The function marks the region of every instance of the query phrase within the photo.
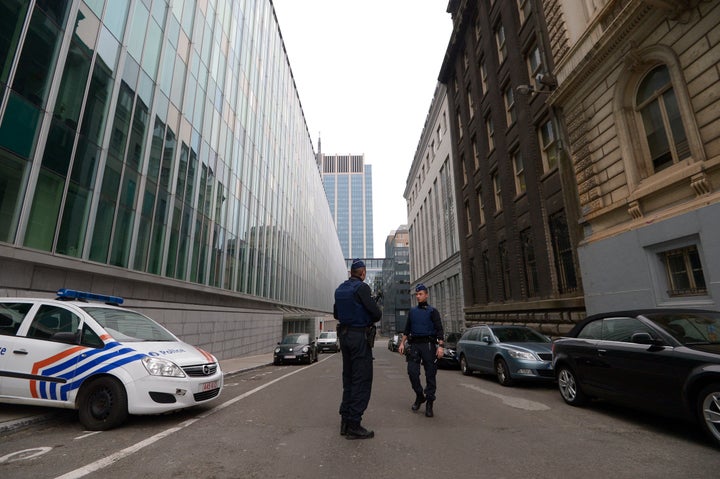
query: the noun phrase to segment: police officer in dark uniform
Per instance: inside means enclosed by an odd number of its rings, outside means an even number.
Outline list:
[[[339,320],[338,332],[343,362],[343,393],[339,412],[341,416],[341,435],[345,435],[347,439],[364,439],[374,437],[374,432],[365,429],[361,424],[362,416],[370,400],[373,375],[373,363],[372,348],[376,329],[374,323],[381,319],[383,313],[372,298],[370,286],[364,282],[366,275],[366,267],[363,261],[357,259],[351,264],[350,278],[341,284],[335,291],[334,318]]]
[[[407,348],[407,370],[412,388],[416,395],[416,399],[411,408],[414,412],[418,410],[421,404],[427,401],[425,413],[426,417],[433,417],[433,404],[435,400],[436,384],[437,362],[443,355],[444,330],[439,312],[427,303],[428,293],[426,286],[421,283],[415,287],[415,293],[418,304],[410,310],[398,351],[404,355]],[[420,380],[420,368],[421,362],[424,367],[426,382],[426,387],[424,391]]]

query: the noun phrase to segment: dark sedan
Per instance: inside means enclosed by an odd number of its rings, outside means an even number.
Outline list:
[[[273,363],[277,365],[289,362],[301,363],[303,362],[309,364],[318,360],[318,351],[316,343],[310,340],[310,335],[306,333],[293,333],[286,336],[278,345],[274,351],[274,359]]]
[[[457,344],[462,334],[458,332],[451,332],[446,335],[443,346],[443,357],[438,360],[438,366],[445,368],[451,368],[456,369],[460,367],[459,360],[457,354]]]
[[[599,398],[659,414],[696,420],[716,444],[720,445],[720,312],[714,311],[679,309],[653,309],[597,314],[588,318],[574,327],[567,337],[556,340],[553,345],[553,363],[561,395],[565,402],[574,406],[584,405],[590,398]]]
[[[504,386],[510,386],[517,380],[533,380],[550,381],[554,380],[551,361],[552,357],[551,346],[551,340],[546,336],[528,327],[511,325],[481,325],[469,329],[464,332],[457,345],[457,352],[462,373],[468,375],[475,371],[495,374],[500,384]]]

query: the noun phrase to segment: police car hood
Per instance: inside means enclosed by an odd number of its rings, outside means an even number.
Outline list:
[[[211,354],[201,349],[180,341],[144,341],[142,342],[129,342],[123,343],[123,346],[128,347],[152,357],[161,357],[169,360],[181,367],[186,366],[218,362],[217,359]]]

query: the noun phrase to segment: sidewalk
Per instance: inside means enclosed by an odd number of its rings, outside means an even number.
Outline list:
[[[49,420],[53,418],[59,411],[63,411],[63,409],[55,408],[9,404],[4,404],[0,403],[0,436],[6,432],[22,428],[29,425]],[[265,354],[235,358],[224,360],[220,360],[220,366],[226,378],[232,375],[251,370],[273,363],[273,354]]]

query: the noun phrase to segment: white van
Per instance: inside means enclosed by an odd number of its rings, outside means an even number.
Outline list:
[[[60,289],[56,299],[22,298],[0,298],[0,402],[78,409],[81,425],[90,430],[106,430],[122,424],[129,414],[150,414],[163,413],[204,403],[218,396],[223,387],[223,375],[217,360],[212,354],[183,342],[156,322],[142,314],[120,307],[122,298],[64,289]]]

